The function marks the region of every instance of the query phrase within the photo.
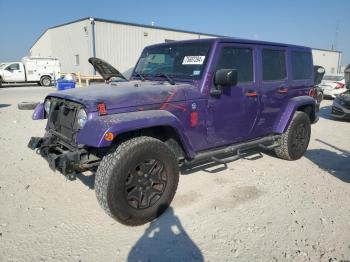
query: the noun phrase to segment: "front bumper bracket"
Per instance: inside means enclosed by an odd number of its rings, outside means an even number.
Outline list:
[[[87,166],[91,167],[98,164],[99,158],[91,154],[84,148],[79,148],[69,149],[64,146],[57,141],[54,137],[32,137],[28,143],[28,147],[33,150],[36,150],[43,158],[47,160],[51,169],[55,171],[57,170],[66,176],[67,178],[72,179],[75,177],[76,172],[82,170]]]

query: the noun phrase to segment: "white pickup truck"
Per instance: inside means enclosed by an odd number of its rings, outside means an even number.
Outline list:
[[[24,57],[21,62],[14,62],[4,63],[0,65],[0,88],[3,83],[24,83],[28,82],[37,83],[43,86],[48,86],[52,85],[54,81],[60,77],[60,61],[56,58],[27,57]]]

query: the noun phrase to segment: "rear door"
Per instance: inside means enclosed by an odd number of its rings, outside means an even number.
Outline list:
[[[288,100],[289,92],[289,81],[287,75],[288,70],[287,65],[287,48],[278,46],[259,46],[259,66],[260,68],[258,77],[261,107],[259,119],[256,125],[255,132],[254,131],[255,136],[262,136],[273,132],[273,128],[280,115],[282,109]]]

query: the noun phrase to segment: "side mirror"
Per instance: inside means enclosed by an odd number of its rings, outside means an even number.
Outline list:
[[[320,84],[325,73],[325,69],[321,66],[314,66],[314,83],[315,85],[319,85]]]
[[[238,75],[238,74],[236,69],[218,69],[215,74],[214,83],[218,88],[229,87],[237,85]]]

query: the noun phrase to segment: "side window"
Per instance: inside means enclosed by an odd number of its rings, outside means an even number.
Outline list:
[[[19,64],[17,63],[13,64],[11,64],[5,69],[10,70],[12,71],[13,70],[19,70]]]
[[[269,81],[284,80],[286,77],[286,66],[285,51],[281,50],[263,49],[262,52],[262,58],[263,76],[263,80],[265,81]]]
[[[311,79],[312,77],[312,72],[311,53],[307,52],[296,51],[292,51],[292,66],[293,80]]]
[[[252,82],[254,78],[253,77],[253,54],[252,49],[248,48],[228,47],[223,47],[220,54],[219,61],[217,66],[217,70],[220,69],[236,69],[238,72],[238,82]]]

